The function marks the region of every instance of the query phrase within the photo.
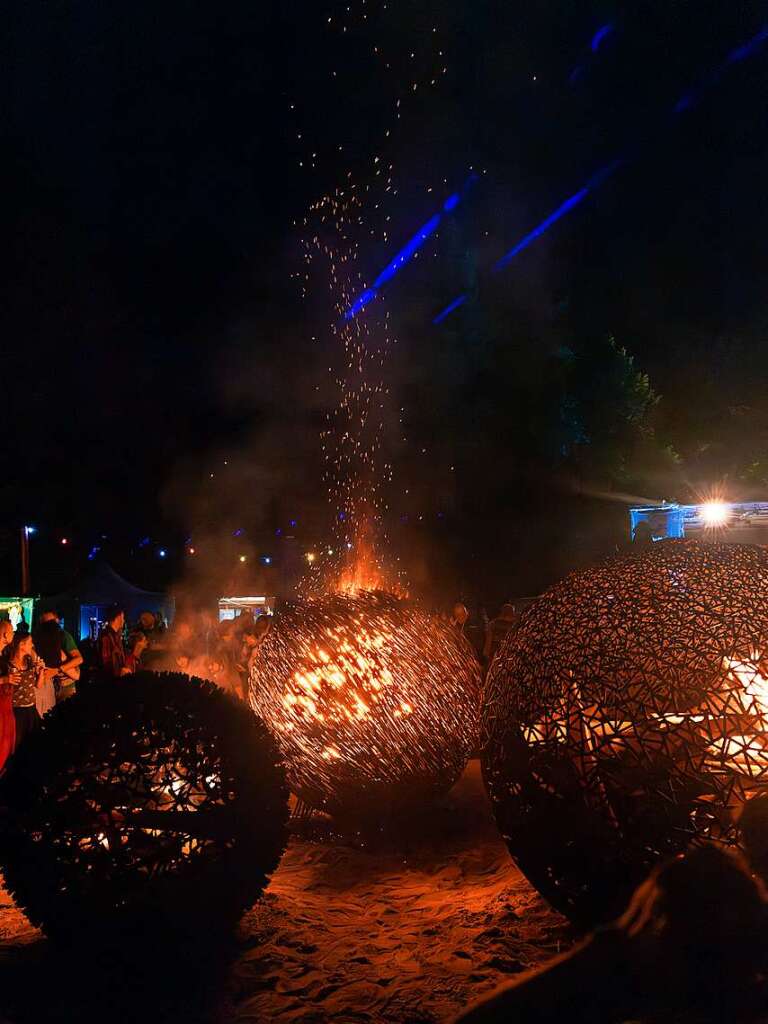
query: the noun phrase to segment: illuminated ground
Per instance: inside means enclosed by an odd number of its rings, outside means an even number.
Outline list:
[[[238,942],[226,964],[203,957],[203,966],[175,963],[170,950],[164,965],[140,954],[133,966],[96,965],[93,951],[77,950],[66,960],[53,952],[0,891],[0,1012],[0,1022],[118,1020],[209,1021],[392,1022],[446,1021],[470,999],[490,990],[499,982],[548,958],[571,941],[565,924],[540,899],[513,866],[492,825],[477,766],[474,762],[442,808],[427,818],[405,853],[372,853],[336,841],[320,842],[294,838],[261,904],[246,915]]]
[[[568,939],[562,921],[546,907],[516,870],[491,826],[475,763],[452,793],[452,809],[443,812],[443,834],[404,858],[294,841],[274,878],[265,902],[245,918],[245,927],[254,948],[241,956],[233,971],[233,998],[237,1020],[374,1021],[446,1020],[470,997],[492,988],[504,978],[542,961]],[[434,831],[441,830],[438,814]]]

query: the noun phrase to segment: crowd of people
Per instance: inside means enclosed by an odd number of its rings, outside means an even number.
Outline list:
[[[269,628],[270,618],[265,615],[254,616],[246,609],[237,618],[217,622],[213,615],[204,611],[178,615],[170,629],[151,612],[143,612],[134,627],[127,631],[124,609],[115,606],[109,613],[99,636],[94,656],[95,670],[104,676],[113,677],[125,676],[144,668],[156,671],[177,671],[209,680],[239,698],[247,700],[249,672],[255,655]]]
[[[145,611],[129,627],[123,607],[111,607],[95,643],[84,642],[80,651],[71,634],[62,628],[56,610],[44,611],[32,632],[24,621],[15,630],[8,619],[0,620],[0,772],[10,754],[39,723],[49,709],[74,695],[80,683],[96,676],[115,678],[126,676],[145,668],[155,671],[177,671],[209,680],[238,698],[247,701],[250,669],[271,624],[269,615],[254,615],[246,609],[237,618],[218,621],[209,611],[180,613],[169,629],[160,613]],[[449,617],[450,627],[469,641],[483,666],[487,667],[507,634],[518,626],[521,610],[514,604],[504,604],[493,621],[481,613],[475,622],[464,603],[456,602]]]
[[[37,728],[43,715],[58,702],[70,698],[75,692],[84,659],[71,635],[60,626],[57,612],[49,610],[43,613],[34,631],[30,633],[26,623],[20,623],[15,631],[9,619],[0,620],[0,771],[9,756],[31,731]]]
[[[95,676],[118,678],[146,668],[156,671],[177,671],[207,679],[241,699],[247,700],[249,670],[271,622],[268,616],[255,617],[246,610],[235,619],[218,622],[205,612],[178,616],[170,630],[160,615],[145,610],[131,628],[127,627],[125,610],[116,606],[109,610],[95,645],[85,641],[82,652],[69,632],[61,627],[57,611],[45,610],[31,633],[26,623],[20,623],[15,631],[9,619],[0,620],[0,772],[9,756],[55,705],[75,695],[78,685]]]

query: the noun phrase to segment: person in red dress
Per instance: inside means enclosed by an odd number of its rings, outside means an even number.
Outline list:
[[[0,685],[0,773],[3,770],[7,759],[13,751],[15,744],[16,730],[12,702],[13,687],[8,684]],[[0,657],[13,640],[13,627],[8,619],[0,621]]]

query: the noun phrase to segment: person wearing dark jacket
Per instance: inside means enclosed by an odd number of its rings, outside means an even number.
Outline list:
[[[123,609],[115,606],[110,610],[105,624],[99,636],[97,661],[99,672],[108,677],[117,678],[130,673],[123,643],[123,631],[125,624],[125,614]]]

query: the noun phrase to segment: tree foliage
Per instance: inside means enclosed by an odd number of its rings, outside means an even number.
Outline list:
[[[660,472],[676,464],[678,458],[673,448],[660,442],[656,433],[654,420],[661,398],[652,386],[648,375],[636,366],[634,357],[612,335],[579,347],[576,351],[562,349],[562,358],[566,364],[565,385],[560,405],[564,436],[561,452],[565,465],[611,485],[649,485]]]

